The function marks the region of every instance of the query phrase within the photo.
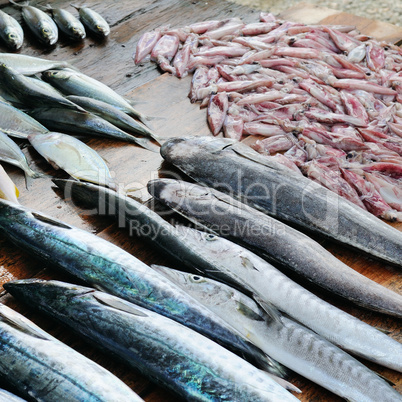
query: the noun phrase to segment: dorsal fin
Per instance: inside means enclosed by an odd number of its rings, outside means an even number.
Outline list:
[[[142,317],[148,317],[148,315],[139,309],[137,309],[135,305],[126,301],[110,295],[106,293],[97,292],[92,295],[98,302],[109,307],[131,314]]]

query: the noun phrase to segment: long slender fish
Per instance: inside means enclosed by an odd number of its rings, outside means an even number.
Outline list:
[[[54,45],[58,39],[58,29],[54,21],[46,13],[39,9],[31,6],[27,4],[21,4],[17,3],[12,0],[9,0],[10,3],[17,7],[21,9],[23,18],[25,22],[29,28],[38,40],[43,43],[50,46]]]
[[[118,94],[112,89],[99,81],[84,74],[75,71],[69,70],[49,70],[42,73],[42,78],[67,95],[74,95],[87,97],[99,100],[110,104],[118,108],[131,116],[140,120],[146,124],[147,117],[133,108],[132,106],[125,98]]]
[[[68,11],[61,8],[53,8],[48,4],[46,8],[51,14],[53,19],[56,23],[59,29],[66,35],[71,39],[76,40],[83,40],[86,36],[85,28],[81,22],[72,14]]]
[[[108,294],[88,288],[55,281],[42,281],[33,279],[10,282],[6,285],[7,290],[44,312],[61,321],[103,347],[113,352],[146,375],[156,380],[189,400],[196,401],[298,401],[295,397],[271,379],[268,375],[204,336],[172,320]]]
[[[161,144],[161,140],[154,132],[144,125],[140,123],[116,107],[105,102],[91,98],[72,95],[65,97],[68,99],[92,113],[101,117],[123,130],[149,137]]]
[[[372,401],[387,400],[391,401],[402,400],[401,396],[383,380],[361,363],[331,343],[309,330],[284,316],[271,318],[259,307],[255,301],[241,292],[225,284],[199,275],[195,275],[160,266],[151,266],[177,284],[185,291],[198,300],[249,338],[255,344],[294,371],[349,401]]]
[[[48,132],[48,129],[42,125],[32,117],[15,107],[8,103],[0,100],[0,130],[6,134],[18,138],[22,138],[27,139],[28,134],[37,133],[44,133]]]
[[[92,113],[86,111],[82,112],[68,109],[56,108],[51,107],[49,108],[42,108],[30,110],[29,112],[31,116],[39,121],[50,130],[59,130],[75,133],[98,136],[111,139],[119,140],[135,144],[154,152],[158,151],[159,147],[146,138],[137,138],[130,134],[125,132],[102,118]]]
[[[0,389],[0,402],[24,402],[25,400],[3,389]]]
[[[110,32],[110,28],[108,24],[104,18],[98,13],[91,9],[87,7],[80,7],[75,5],[71,5],[79,11],[79,15],[81,20],[88,30],[89,29],[93,33],[99,36],[104,38],[108,36]]]
[[[3,85],[10,94],[15,97],[24,104],[34,107],[44,107],[48,106],[55,107],[61,107],[80,111],[84,111],[82,108],[65,98],[61,95],[57,94],[53,91],[49,91],[34,79],[30,79],[4,63],[0,63],[0,84]]]
[[[358,273],[335,257],[318,243],[306,235],[267,215],[233,199],[229,196],[216,190],[186,182],[167,179],[158,179],[149,183],[148,188],[151,194],[170,207],[187,217],[211,228],[216,232],[248,246],[257,249],[271,261],[293,271],[314,283],[332,292],[363,307],[402,318],[402,296]]]
[[[8,383],[26,397],[40,401],[47,401],[52,402],[65,400],[66,396],[72,401],[102,401],[107,402],[118,401],[142,401],[142,399],[120,380],[108,371],[48,334],[23,316],[4,305],[0,305],[0,375],[5,378]]]
[[[19,54],[7,53],[0,53],[0,63],[4,63],[10,67],[14,69],[20,73],[26,75],[33,75],[51,69],[60,69],[64,68],[75,69],[72,65],[65,61],[48,60],[42,58]]]
[[[215,315],[172,283],[168,282],[164,276],[156,272],[136,258],[115,245],[88,232],[78,229],[40,213],[0,199],[0,229],[4,235],[16,244],[54,266],[62,269],[97,288],[111,293],[173,319],[220,342],[244,355],[254,359],[265,368],[271,367],[274,374],[280,375],[282,366],[274,362]]]
[[[19,204],[18,200],[19,192],[17,188],[5,171],[3,167],[0,164],[0,198]]]
[[[15,142],[10,139],[7,135],[0,131],[0,160],[18,167],[24,171],[27,184],[27,186],[31,178],[36,178],[40,177],[40,174],[33,171],[29,166],[26,158],[24,154]]]
[[[0,36],[4,43],[10,48],[14,50],[17,50],[21,48],[23,42],[24,36],[23,30],[17,20],[8,14],[1,10],[0,11]]]
[[[234,140],[208,137],[173,139],[166,141],[161,149],[162,157],[199,182],[227,193],[281,220],[332,239],[365,252],[386,262],[401,266],[402,256],[402,233],[374,216],[320,185],[300,176],[296,176],[283,166],[278,165],[252,150],[247,146]]]
[[[71,197],[90,208],[87,212],[93,215],[94,213],[116,215],[119,221],[119,228],[127,222],[131,234],[135,234],[149,240],[182,264],[198,272],[202,271],[207,275],[235,285],[257,295],[263,300],[276,306],[281,310],[336,344],[353,353],[392,369],[402,372],[402,345],[390,337],[350,315],[324,301],[290,279],[266,261],[244,248],[228,240],[211,234],[180,226],[175,228],[150,209],[130,198],[105,188],[89,184],[65,180],[56,179],[52,180],[64,191],[66,197]]]
[[[84,143],[76,138],[66,134],[50,132],[45,134],[32,134],[28,135],[28,140],[38,153],[42,156],[55,168],[64,170],[74,178],[108,186],[112,188],[116,188],[116,184],[112,177],[107,165],[103,158],[94,150]]]

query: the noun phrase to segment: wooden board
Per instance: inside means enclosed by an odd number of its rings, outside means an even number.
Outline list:
[[[229,2],[216,0],[202,1],[162,0],[125,0],[117,2],[89,0],[84,3],[104,15],[112,27],[111,36],[105,41],[101,42],[89,37],[81,44],[73,44],[62,38],[54,49],[45,50],[33,40],[26,40],[21,53],[61,60],[70,60],[85,73],[109,85],[118,92],[141,102],[137,108],[146,114],[163,118],[152,122],[155,131],[163,138],[188,135],[210,135],[206,122],[206,112],[187,99],[191,76],[181,80],[159,72],[152,62],[137,66],[133,65],[132,56],[136,42],[143,32],[162,25],[182,26],[189,22],[238,16],[249,22],[258,20],[258,12]],[[69,200],[64,200],[60,191],[53,188],[48,177],[35,180],[29,191],[25,190],[23,174],[7,164],[6,168],[21,191],[21,203],[29,207],[43,211],[70,224],[92,232],[118,245],[147,263],[173,264],[166,256],[158,254],[140,239],[130,237],[127,229],[121,227],[112,220],[87,214]],[[125,365],[114,360],[79,339],[71,332],[27,308],[2,291],[1,301],[18,310],[58,338],[99,363],[120,377],[147,401],[178,401],[177,397],[158,387]],[[144,187],[148,180],[163,175],[179,173],[163,162],[159,155],[128,144],[91,138],[87,143],[99,152],[107,161],[119,184],[129,187]],[[302,22],[313,23],[355,24],[364,33],[393,42],[402,38],[402,28],[331,10],[304,4],[282,13],[281,18]],[[74,281],[73,279],[42,264],[4,239],[0,236],[0,285],[14,278],[40,277]],[[401,293],[402,289],[401,272],[326,241],[322,244],[350,266],[387,287]],[[402,342],[402,334],[398,320],[362,310],[325,295],[325,299],[365,321],[373,325],[390,331],[390,336]],[[292,375],[290,380],[304,392],[299,398],[303,401],[340,401],[334,395],[297,375]],[[53,176],[64,177],[63,173],[53,171],[33,149],[27,146],[24,150],[33,168]],[[396,383],[396,387],[402,394],[402,381],[398,373],[367,363],[372,368]],[[20,19],[18,10],[8,6],[6,0],[0,0],[0,7]],[[67,1],[55,0],[51,6],[62,6],[74,12]],[[145,200],[149,197],[144,189],[137,194]],[[402,230],[402,224],[393,225]],[[46,5],[46,1],[33,4]]]

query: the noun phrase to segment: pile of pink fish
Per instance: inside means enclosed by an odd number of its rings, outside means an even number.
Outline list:
[[[192,71],[193,75],[189,97],[192,102],[200,101],[202,107],[207,107],[208,122],[213,135],[223,132],[225,136],[240,140],[243,136],[256,135],[267,137],[254,143],[253,147],[258,151],[319,183],[376,215],[389,220],[402,220],[402,50],[394,45],[377,41],[360,33],[352,26],[334,26],[308,25],[280,20],[271,14],[261,13],[259,23],[246,24],[237,18],[220,21],[206,21],[175,29],[164,27],[144,34],[139,40],[134,58],[137,64],[149,57],[159,65],[161,69],[182,78]]]

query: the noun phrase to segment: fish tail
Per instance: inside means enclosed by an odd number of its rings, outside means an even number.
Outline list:
[[[34,171],[30,168],[29,167],[24,170],[25,174],[25,178],[26,186],[27,190],[29,190],[31,186],[34,179],[38,178],[43,177],[43,175]]]
[[[158,146],[154,144],[148,139],[144,138],[140,138],[132,136],[132,138],[131,142],[136,144],[152,152],[154,152],[158,153],[159,151],[159,146]]]
[[[26,1],[22,3],[16,3],[15,1],[11,0],[9,0],[9,4],[10,3],[15,6],[21,9],[22,8],[26,7],[29,3],[30,2]]]
[[[78,10],[78,11],[82,8],[74,4],[70,3],[70,7],[71,6],[77,10]]]

